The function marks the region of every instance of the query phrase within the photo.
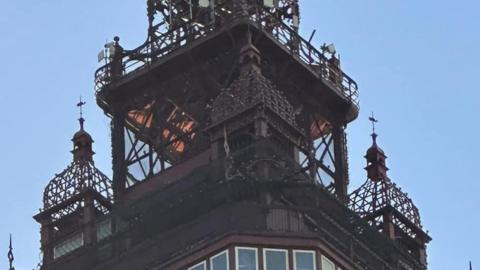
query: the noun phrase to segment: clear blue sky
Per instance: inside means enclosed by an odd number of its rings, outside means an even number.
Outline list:
[[[368,115],[374,110],[379,120],[379,142],[388,155],[391,178],[407,191],[421,211],[424,226],[434,238],[428,249],[430,269],[467,269],[469,259],[473,260],[475,269],[480,269],[479,197],[480,109],[480,51],[480,21],[478,14],[480,3],[474,0],[408,0],[400,1],[370,0],[302,0],[302,31],[307,38],[313,29],[317,29],[314,43],[334,42],[342,57],[342,67],[358,82],[361,92],[361,113],[359,119],[348,127],[351,180],[351,189],[359,186],[365,179],[363,154],[370,144]],[[1,0],[0,5],[0,48],[2,63],[0,67],[0,114],[4,115],[0,135],[1,162],[0,215],[0,269],[7,269],[6,256],[9,232],[13,232],[17,269],[32,269],[39,260],[39,227],[32,218],[41,206],[43,188],[51,178],[71,161],[71,136],[78,128],[76,102],[81,94],[86,100],[86,128],[95,137],[96,165],[111,176],[109,122],[95,105],[93,91],[93,73],[97,66],[96,57],[106,40],[119,35],[125,48],[132,48],[144,40],[146,35],[145,1],[94,0],[76,1],[55,0],[43,1]]]

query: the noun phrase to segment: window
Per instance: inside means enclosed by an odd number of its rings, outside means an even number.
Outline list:
[[[73,251],[83,246],[84,244],[83,233],[79,233],[54,246],[54,259],[56,259]]]
[[[267,270],[288,270],[288,255],[286,250],[272,249],[264,249],[264,269]]]
[[[228,251],[224,251],[214,256],[210,259],[210,270],[229,270],[229,264],[228,255]]]
[[[313,251],[307,251],[295,250],[293,251],[294,255],[294,265],[295,269],[293,270],[316,270],[316,265],[315,252]]]
[[[237,247],[236,250],[236,262],[237,270],[258,270],[258,260],[257,249],[255,248],[241,248]]]
[[[187,269],[190,270],[206,270],[206,262],[204,261],[196,265],[189,268]]]
[[[97,241],[100,241],[108,237],[112,234],[111,221],[110,219],[106,219],[106,220],[99,222],[96,226],[96,233]]]
[[[322,266],[322,270],[335,270],[335,266],[334,263],[327,258],[323,256],[322,257],[321,262]]]

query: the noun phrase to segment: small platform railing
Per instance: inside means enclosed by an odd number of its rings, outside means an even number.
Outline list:
[[[227,0],[221,5],[216,7],[215,13],[219,19],[212,21],[208,24],[201,24],[193,20],[189,20],[173,29],[168,30],[164,33],[157,35],[154,39],[150,37],[145,43],[133,50],[123,51],[121,56],[114,55],[109,61],[97,70],[95,74],[95,90],[98,92],[115,80],[148,68],[159,59],[194,41],[204,37],[217,30],[224,25],[237,19],[248,18],[285,47],[290,53],[312,69],[323,79],[328,82],[344,96],[350,102],[358,108],[359,104],[357,83],[341,70],[338,64],[333,63],[326,55],[318,50],[302,37],[293,29],[280,19],[276,19],[270,11],[259,4],[259,6],[246,11],[240,11],[234,0]],[[116,72],[114,67],[115,63],[120,66]],[[163,25],[158,25],[153,28],[157,30]]]

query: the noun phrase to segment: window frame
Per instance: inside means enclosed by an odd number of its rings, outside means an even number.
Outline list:
[[[95,228],[96,240],[98,242],[100,242],[112,236],[113,234],[113,230],[112,221],[110,217],[99,221],[95,224]],[[105,234],[101,234],[101,230],[103,227],[101,226],[106,226],[103,228],[108,228],[106,233]]]
[[[222,251],[211,257],[209,259],[210,270],[213,270],[213,260],[218,257],[222,256],[224,253],[226,256],[227,270],[230,270],[230,265],[229,250],[227,249],[223,251]]]
[[[201,265],[203,265],[203,269],[206,270],[207,270],[207,267],[206,260],[203,260],[203,261],[192,266],[186,269],[191,270]]]
[[[266,255],[268,251],[281,252],[283,252],[285,255],[285,260],[286,270],[289,270],[289,254],[288,249],[267,248],[263,248],[262,252],[263,258],[263,269],[266,270],[267,270],[267,262]]]
[[[239,250],[251,250],[255,251],[255,270],[259,270],[259,263],[258,248],[252,247],[235,247],[235,270],[238,270],[239,268],[239,258],[238,253],[239,255]]]
[[[67,255],[75,251],[84,247],[85,245],[85,236],[83,230],[82,232],[78,232],[71,234],[67,237],[66,237],[61,241],[53,245],[53,251],[52,249],[53,255],[53,259],[55,260],[62,257]],[[73,243],[72,240],[78,237],[80,239],[79,244],[78,246],[74,248],[64,252],[65,248],[64,246],[67,245],[68,242]],[[61,251],[60,254],[58,254],[60,250]]]
[[[327,257],[322,254],[321,256],[321,260],[320,262],[322,269],[323,270],[324,270],[323,267],[323,260],[325,259],[327,262],[332,264],[333,265],[333,269],[335,270],[337,269],[337,265],[331,260]]]
[[[298,250],[294,249],[293,252],[293,266],[294,270],[297,270],[297,266],[296,262],[297,262],[296,254],[299,253],[309,253],[313,255],[313,270],[317,270],[317,255],[315,250]]]

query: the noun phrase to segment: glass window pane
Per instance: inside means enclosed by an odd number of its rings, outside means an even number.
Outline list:
[[[237,254],[237,270],[257,270],[257,253],[256,249],[245,249],[239,248]]]
[[[295,270],[315,270],[315,257],[313,252],[301,251],[296,251],[294,252],[295,256]]]
[[[100,241],[108,237],[112,234],[111,220],[109,219],[107,219],[101,222],[96,225],[96,229],[97,241]]]
[[[54,259],[58,258],[71,252],[82,247],[84,244],[83,233],[79,233],[58,244],[54,246]]]
[[[266,270],[287,270],[287,253],[286,251],[278,250],[265,250],[265,262]]]
[[[327,257],[322,256],[322,270],[335,270],[335,266],[333,262],[326,258]]]
[[[211,259],[211,270],[228,270],[228,261],[227,252],[224,252],[220,254],[215,256]]]
[[[205,263],[206,262],[203,262],[199,264],[188,269],[189,270],[206,270]]]

